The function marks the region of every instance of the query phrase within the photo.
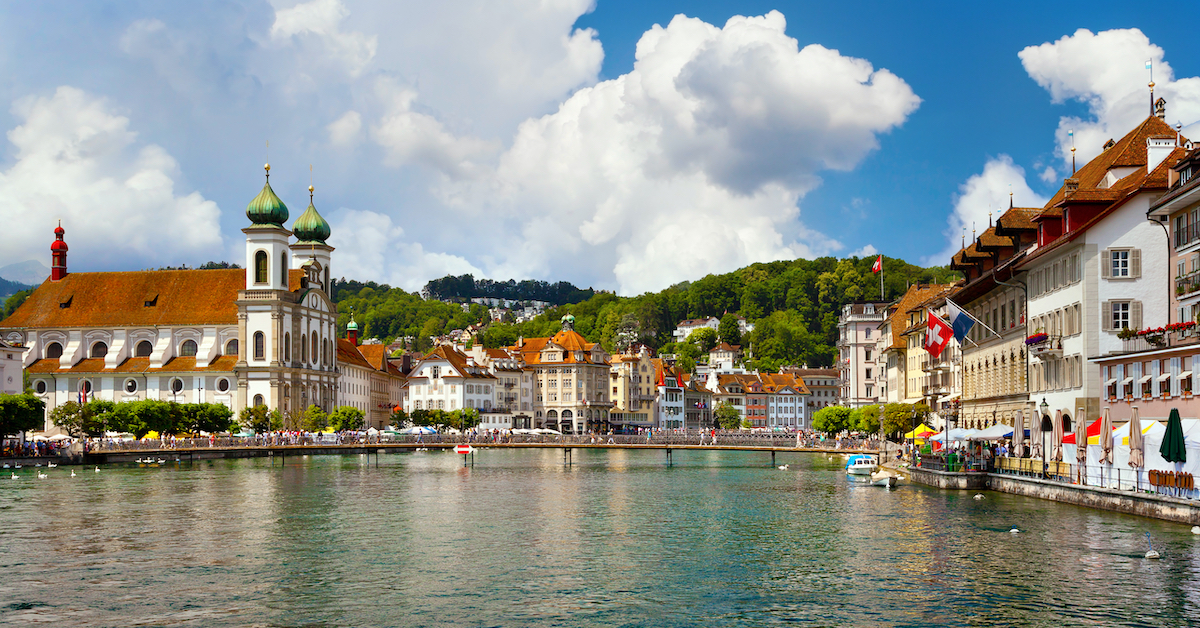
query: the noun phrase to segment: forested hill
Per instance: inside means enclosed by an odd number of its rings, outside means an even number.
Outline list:
[[[471,274],[456,277],[449,275],[440,279],[429,281],[423,289],[431,298],[441,300],[461,300],[468,301],[473,298],[488,297],[521,301],[541,301],[556,305],[575,303],[591,298],[595,294],[592,289],[580,289],[568,282],[562,281],[552,284],[544,281],[530,280],[516,281],[511,279],[506,281],[496,281],[489,279],[475,279]]]
[[[735,271],[672,286],[662,291],[628,298],[601,291],[575,303],[551,308],[541,316],[522,324],[490,323],[480,337],[489,348],[512,344],[519,337],[551,336],[559,327],[559,319],[568,312],[576,317],[575,328],[590,341],[599,342],[611,352],[635,339],[659,350],[693,355],[695,347],[671,345],[671,333],[680,320],[737,313],[755,324],[755,330],[742,343],[752,345],[758,368],[771,370],[787,364],[830,366],[834,363],[837,317],[843,303],[879,299],[879,276],[870,271],[875,258],[826,258],[758,263]],[[414,336],[420,349],[428,346],[427,337],[488,320],[486,308],[430,300],[384,285],[341,280],[334,285],[334,299],[339,303],[339,328],[344,330],[352,309],[360,328],[360,337],[377,337],[384,341],[403,336]],[[897,259],[884,258],[884,301],[890,301],[902,295],[911,283],[944,283],[959,277],[944,267],[922,268]]]

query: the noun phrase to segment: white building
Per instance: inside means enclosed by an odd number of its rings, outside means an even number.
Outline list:
[[[655,421],[659,428],[666,429],[682,429],[685,425],[685,411],[684,392],[685,384],[680,375],[673,365],[667,364],[664,360],[655,358],[652,362],[655,370],[655,382],[656,397],[654,401],[655,413]]]
[[[1140,329],[1167,325],[1170,299],[1163,286],[1170,276],[1168,240],[1161,226],[1146,220],[1150,203],[1167,190],[1169,167],[1184,154],[1176,145],[1176,131],[1153,115],[1069,177],[1035,220],[1038,225],[1038,246],[1019,266],[1029,276],[1029,331],[1046,333],[1049,339],[1030,348],[1034,359],[1030,375],[1031,402],[1048,404],[1051,413],[1060,409],[1073,418],[1081,408],[1088,417],[1098,416],[1105,383],[1090,358],[1122,351],[1121,328]],[[1134,382],[1148,376],[1151,382],[1158,382],[1158,372],[1123,374]]]
[[[0,337],[0,394],[19,394],[23,392],[24,354],[28,348],[7,342]]]
[[[335,309],[328,296],[332,247],[326,244],[330,228],[311,204],[288,231],[282,226],[288,217],[288,209],[267,183],[247,208],[246,269],[68,273],[65,231],[58,226],[52,246],[52,275],[7,319],[0,322],[0,335],[10,343],[27,346],[24,363],[34,389],[49,410],[68,401],[102,399],[120,402],[152,398],[166,401],[223,403],[236,413],[248,405],[264,405],[287,412],[317,405],[328,412],[336,403],[338,373],[335,346]]]
[[[465,408],[473,408],[483,412],[492,410],[496,377],[472,358],[461,353],[449,345],[440,345],[414,365],[407,382],[408,394],[405,409],[410,413],[419,410],[439,410],[451,412]]]
[[[880,395],[880,383],[884,377],[880,367],[881,361],[878,349],[879,326],[883,321],[887,303],[865,302],[846,304],[843,308],[838,321],[838,367],[841,383],[841,392],[838,405],[849,407],[859,407],[879,404]]]

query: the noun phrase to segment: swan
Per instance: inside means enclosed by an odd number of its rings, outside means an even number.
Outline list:
[[[43,473],[39,471],[36,476],[40,479],[44,479],[48,478],[48,475]]]
[[[167,460],[159,458],[157,461],[158,464],[165,464]]]
[[[778,466],[779,471],[780,470],[788,470],[789,466],[788,464],[785,464],[783,465]]]
[[[56,463],[50,462],[46,465],[50,468],[56,468],[58,465]]]
[[[99,466],[95,467],[95,473],[99,473],[100,471]]]
[[[981,494],[977,494],[973,496],[975,500],[982,500],[984,496]]]
[[[76,477],[76,474],[74,470],[71,470],[70,477]]]
[[[14,473],[12,473],[10,479],[18,479],[18,476]]]
[[[1191,532],[1195,535],[1200,535],[1200,526],[1194,526],[1191,528]]]

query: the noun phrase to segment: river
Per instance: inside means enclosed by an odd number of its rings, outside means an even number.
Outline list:
[[[776,469],[765,452],[676,451],[669,467],[663,451],[575,449],[567,466],[561,450],[480,450],[469,469],[450,451],[290,458],[283,467],[266,459],[91,468],[55,468],[42,480],[26,467],[16,481],[0,475],[0,625],[139,626],[778,626],[982,626],[1031,625],[1184,626],[1200,617],[1200,539],[1185,526],[998,493],[947,492],[906,484],[892,491],[848,481],[841,458],[809,453],[779,454]],[[1164,558],[1146,560],[1146,531]]]

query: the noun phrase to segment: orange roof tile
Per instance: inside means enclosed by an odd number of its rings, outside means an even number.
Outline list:
[[[153,373],[208,372],[231,372],[239,356],[218,356],[206,367],[197,367],[195,357],[177,357],[170,360],[160,368],[149,368],[149,358],[128,358],[114,369],[105,368],[105,358],[87,358],[66,369],[59,369],[59,359],[43,359],[35,361],[27,370],[32,374],[86,374],[123,373],[130,374]]]
[[[345,338],[339,338],[337,341],[337,359],[339,363],[354,365],[366,369],[377,370],[366,359],[359,350],[358,347]]]

